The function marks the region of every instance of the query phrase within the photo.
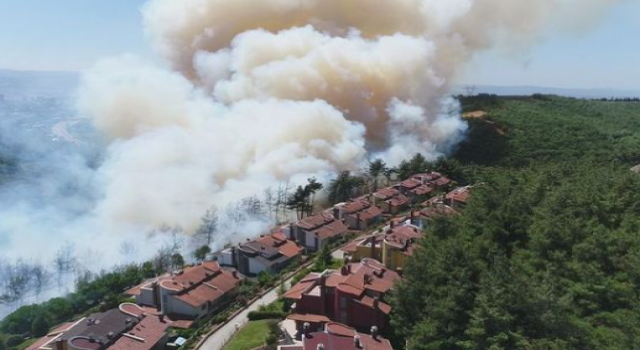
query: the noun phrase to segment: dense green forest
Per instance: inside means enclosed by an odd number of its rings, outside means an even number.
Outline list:
[[[474,190],[471,202],[461,216],[432,221],[417,253],[405,271],[406,280],[394,295],[393,327],[399,348],[415,349],[491,349],[574,350],[638,349],[640,344],[640,175],[629,171],[630,167],[640,162],[640,103],[590,101],[544,96],[525,98],[502,98],[482,96],[462,99],[465,111],[482,109],[488,113],[487,119],[472,119],[469,138],[457,152],[458,169],[469,182],[480,183]]]

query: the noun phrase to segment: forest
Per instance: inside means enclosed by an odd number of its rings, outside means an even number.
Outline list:
[[[590,101],[538,95],[530,97],[501,97],[482,95],[461,98],[464,112],[484,110],[486,117],[471,119],[469,137],[457,151],[452,162],[469,183],[477,184],[470,203],[461,215],[428,222],[426,235],[405,271],[405,279],[393,296],[392,326],[398,349],[478,350],[523,349],[545,350],[636,349],[640,341],[640,176],[629,169],[640,162],[640,103],[632,101]]]

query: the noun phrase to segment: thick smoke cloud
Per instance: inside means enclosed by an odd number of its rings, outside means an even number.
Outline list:
[[[104,191],[96,213],[108,222],[142,225],[175,224],[193,233],[204,210],[262,192],[265,187],[281,182],[360,168],[369,157],[380,157],[393,165],[419,151],[433,159],[450,151],[464,136],[466,125],[457,114],[456,102],[446,96],[458,70],[474,53],[501,43],[524,45],[537,38],[547,23],[584,23],[615,0],[589,1],[588,5],[576,0],[505,1],[490,0],[152,0],[142,9],[148,37],[166,66],[142,62],[129,56],[104,61],[85,76],[79,104],[81,113],[91,118],[110,143],[107,158],[99,172]],[[579,7],[581,15],[568,19],[562,16],[575,12]]]
[[[252,210],[266,187],[285,189],[314,176],[325,182],[340,170],[359,170],[369,158],[382,157],[392,166],[420,151],[431,159],[450,152],[464,136],[467,125],[459,118],[457,102],[447,95],[460,69],[477,52],[499,46],[516,53],[555,29],[582,30],[619,0],[150,0],[143,9],[146,32],[160,59],[157,64],[128,56],[106,59],[84,75],[77,103],[78,111],[92,122],[104,141],[105,149],[90,155],[63,152],[33,151],[40,143],[22,130],[24,125],[0,125],[1,137],[11,135],[28,145],[26,154],[43,158],[25,163],[39,164],[31,177],[0,187],[0,271],[7,271],[8,261],[33,254],[33,241],[39,246],[36,262],[48,266],[68,241],[74,244],[66,249],[83,269],[99,269],[118,263],[147,259],[169,240],[176,240],[170,229],[145,234],[164,225],[195,232],[205,211],[218,207],[217,235],[212,243],[212,249],[263,232],[270,227],[273,208],[266,215]]]

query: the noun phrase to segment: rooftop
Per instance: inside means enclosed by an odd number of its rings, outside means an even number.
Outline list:
[[[71,343],[75,346],[90,350],[150,350],[163,338],[171,322],[156,315],[146,313],[144,309],[134,304],[124,303],[118,309],[114,309],[101,313],[93,314],[72,323],[67,323],[58,327],[46,336],[40,339],[30,346],[26,350],[45,350],[55,348],[54,343],[60,341]]]
[[[327,324],[324,332],[318,332],[312,333],[305,337],[303,344],[303,350],[317,350],[319,345],[323,345],[324,350],[393,350],[389,341],[381,337],[356,332],[354,329],[338,323],[331,322]],[[359,344],[356,344],[356,339],[359,340]]]

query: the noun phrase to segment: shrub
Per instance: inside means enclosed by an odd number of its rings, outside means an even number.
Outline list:
[[[37,316],[34,320],[31,327],[31,332],[34,337],[41,337],[47,334],[49,330],[50,326],[48,321],[45,317],[41,316]]]
[[[8,337],[7,337],[5,341],[5,345],[7,348],[11,348],[21,344],[24,340],[24,337],[17,335],[12,335]]]
[[[270,319],[282,319],[286,317],[286,313],[279,311],[253,311],[248,314],[248,319],[251,321]]]

